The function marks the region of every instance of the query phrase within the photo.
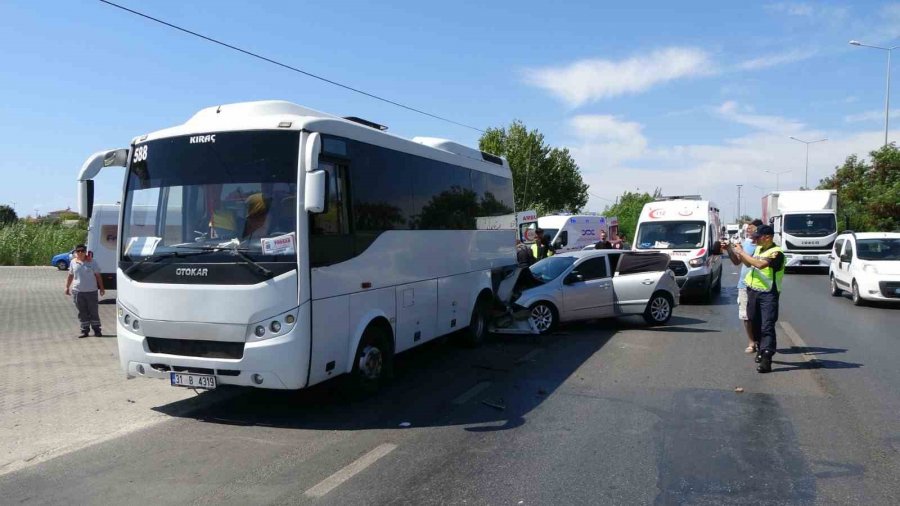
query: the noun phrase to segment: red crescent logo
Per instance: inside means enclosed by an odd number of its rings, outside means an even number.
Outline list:
[[[660,217],[665,216],[665,210],[660,208],[661,209],[653,209],[649,212],[649,216],[651,219],[655,219]]]

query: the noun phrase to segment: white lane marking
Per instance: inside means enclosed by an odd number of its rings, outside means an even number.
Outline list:
[[[491,384],[491,382],[480,382],[453,400],[451,404],[457,405],[461,405],[467,402],[484,390],[488,388]]]
[[[354,476],[378,460],[396,449],[397,445],[389,443],[383,443],[350,464],[325,479],[306,491],[305,495],[309,497],[322,497]]]
[[[788,321],[779,321],[778,324],[782,329],[791,341],[793,341],[794,345],[808,350],[809,347],[792,326]],[[806,361],[815,360],[815,359],[807,356],[807,352],[805,351],[799,355]]]

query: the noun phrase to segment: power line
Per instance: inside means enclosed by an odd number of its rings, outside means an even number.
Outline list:
[[[389,104],[436,119],[484,133],[484,130],[418,109],[400,103],[317,75],[278,61],[195,32],[107,0],[98,0],[103,3],[180,31],[244,54],[310,77]]]

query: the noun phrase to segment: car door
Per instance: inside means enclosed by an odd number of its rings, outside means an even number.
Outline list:
[[[839,266],[840,258],[843,248],[844,243],[844,239],[840,238],[835,241],[832,251],[829,256],[830,262],[830,271],[831,273],[837,281],[842,282],[844,281],[840,278]]]
[[[845,242],[843,251],[839,259],[839,263],[840,281],[845,287],[849,287],[851,283],[852,277],[851,269],[853,256],[853,240],[848,238]]]
[[[563,302],[565,310],[562,319],[571,320],[598,318],[611,315],[613,299],[612,281],[609,276],[606,256],[595,256],[578,262],[564,280],[563,289]]]

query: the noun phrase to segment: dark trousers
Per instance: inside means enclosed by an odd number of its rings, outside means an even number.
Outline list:
[[[98,291],[83,292],[73,291],[72,294],[74,303],[76,307],[80,327],[83,332],[87,332],[91,328],[99,332],[101,328],[98,306]]]
[[[777,345],[775,325],[778,319],[779,297],[779,292],[761,292],[748,289],[748,303],[747,310],[754,339],[759,342],[759,350],[771,354],[776,352]]]

